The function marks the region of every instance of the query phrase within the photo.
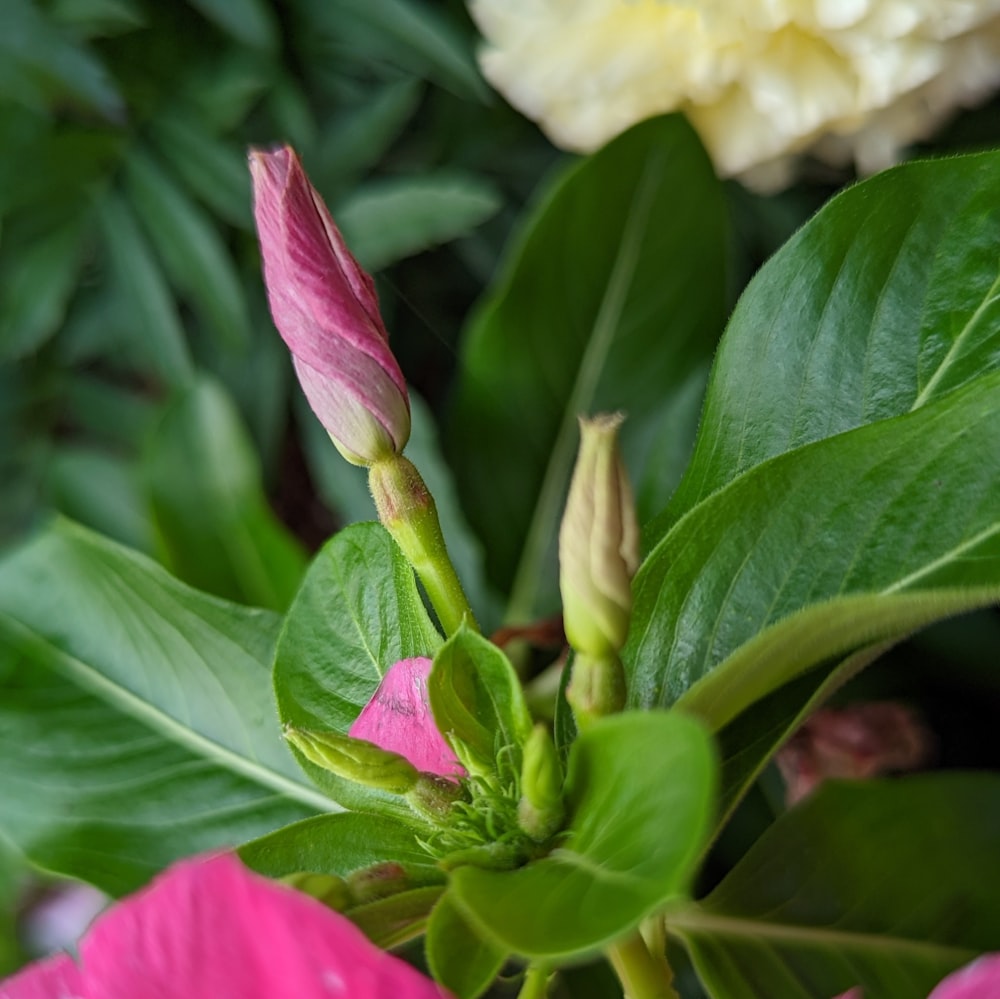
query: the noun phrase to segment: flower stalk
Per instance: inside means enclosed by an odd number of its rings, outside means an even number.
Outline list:
[[[416,467],[402,455],[393,455],[370,465],[369,486],[381,522],[394,539],[418,576],[447,636],[452,636],[463,624],[478,632],[477,623],[447,550],[434,500]]]
[[[635,931],[632,935],[609,947],[606,954],[624,988],[625,999],[681,999],[673,986],[673,974],[665,957],[657,958],[650,951],[640,932]]]

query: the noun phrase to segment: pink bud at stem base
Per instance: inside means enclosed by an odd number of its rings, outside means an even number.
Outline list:
[[[419,578],[447,636],[454,634],[462,624],[478,632],[478,626],[447,551],[434,500],[415,466],[404,457],[395,455],[370,465],[369,485],[381,523],[397,543]]]

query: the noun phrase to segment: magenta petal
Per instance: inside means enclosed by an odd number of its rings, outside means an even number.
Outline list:
[[[1000,999],[1000,953],[984,956],[944,979],[933,991],[927,999]]]
[[[381,748],[401,754],[419,770],[448,778],[466,775],[466,771],[458,761],[437,727],[429,703],[427,680],[432,668],[432,659],[418,657],[397,662],[388,670],[375,693],[350,728],[349,736],[370,741]]]
[[[80,950],[91,999],[379,999],[442,999],[447,993],[404,962],[375,947],[346,917],[340,916],[309,897],[251,873],[231,854],[178,863],[143,891],[120,904],[96,922]]]
[[[85,991],[80,969],[67,954],[61,954],[35,963],[0,984],[0,999],[91,999],[91,993]]]

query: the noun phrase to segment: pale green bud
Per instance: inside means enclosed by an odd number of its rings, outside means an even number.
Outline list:
[[[638,565],[638,526],[632,493],[618,448],[617,434],[624,417],[618,413],[580,419],[581,442],[559,535],[560,585],[563,603],[565,630],[569,644],[577,651],[596,661],[616,657],[627,636],[632,606],[631,581]]]
[[[546,726],[538,723],[523,746],[523,759],[521,781],[521,796],[518,806],[518,822],[522,829],[537,842],[542,842],[557,832],[561,825],[565,814],[562,796],[563,774],[557,751]]]
[[[339,776],[376,789],[398,794],[406,794],[416,785],[420,776],[419,771],[401,755],[383,749],[368,741],[352,738],[337,732],[318,732],[286,727],[284,733],[286,739],[310,762]]]

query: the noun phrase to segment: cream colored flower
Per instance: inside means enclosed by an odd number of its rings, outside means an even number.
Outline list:
[[[557,145],[579,151],[593,150],[643,118],[678,109],[686,113],[702,137],[721,174],[739,176],[758,187],[776,187],[787,180],[796,154],[807,151],[834,163],[854,158],[861,172],[871,172],[894,163],[902,147],[927,135],[954,108],[973,104],[1000,84],[1000,0],[602,0],[470,0],[471,11],[487,41],[480,59],[485,76],[519,109],[538,122]]]

